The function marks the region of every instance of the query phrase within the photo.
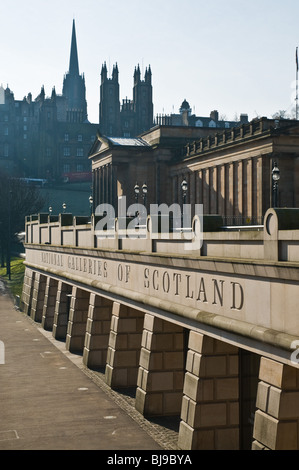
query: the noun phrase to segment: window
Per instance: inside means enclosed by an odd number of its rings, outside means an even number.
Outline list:
[[[63,151],[63,155],[66,156],[70,156],[70,148],[68,147],[64,147]]]
[[[25,131],[27,131],[27,126],[25,124],[23,127],[24,132]]]
[[[82,142],[82,136],[80,133],[78,136],[78,142]]]
[[[82,172],[83,170],[83,165],[81,164],[77,164],[77,168],[76,166],[77,172]]]
[[[5,115],[4,117],[4,121],[7,122],[8,122],[8,115]]]
[[[84,156],[83,149],[84,148],[77,148],[77,157],[83,157]]]
[[[4,130],[4,135],[8,135],[9,133],[8,127],[5,127]]]
[[[63,173],[67,173],[70,172],[70,165],[68,164],[64,164],[63,167]]]
[[[49,157],[51,156],[51,148],[48,147],[46,150],[46,156]]]
[[[23,134],[25,135],[23,136],[25,141],[27,138],[27,134]]]
[[[64,140],[65,142],[69,141],[69,134],[66,133],[64,136]]]

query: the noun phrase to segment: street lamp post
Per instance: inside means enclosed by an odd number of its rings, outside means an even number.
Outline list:
[[[277,166],[276,162],[273,163],[272,176],[272,201],[273,207],[278,207],[278,183],[280,179],[280,171],[278,167]]]
[[[138,198],[140,190],[138,183],[136,181],[135,187],[134,185],[135,199],[136,205],[138,202]]]
[[[186,197],[188,189],[188,184],[184,177],[184,179],[181,184],[182,193],[183,199],[183,208],[181,216],[181,227],[183,227],[183,220],[184,210],[184,206],[186,203]]]
[[[146,183],[144,183],[142,187],[143,199],[143,204],[145,208],[146,206],[146,200],[147,196],[148,188]]]
[[[92,216],[93,210],[93,199],[92,195],[89,196],[90,212],[90,216]]]

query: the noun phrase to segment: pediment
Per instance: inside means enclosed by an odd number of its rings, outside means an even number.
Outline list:
[[[96,137],[89,154],[90,158],[101,153],[110,148],[110,145],[108,139],[98,134]]]

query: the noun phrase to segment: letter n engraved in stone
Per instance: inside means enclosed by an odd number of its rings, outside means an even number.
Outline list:
[[[212,279],[214,283],[214,297],[213,304],[217,304],[217,299],[218,297],[220,305],[223,306],[223,288],[224,280],[220,280],[219,282],[221,286],[219,287],[218,283],[216,279]]]
[[[235,282],[231,282],[232,288],[232,304],[231,309],[240,310],[243,308],[244,302],[244,292],[242,287],[239,283]]]

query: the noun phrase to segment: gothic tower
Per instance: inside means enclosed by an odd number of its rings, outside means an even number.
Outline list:
[[[102,66],[101,75],[100,95],[99,116],[100,131],[105,135],[110,136],[120,136],[120,111],[119,88],[119,73],[117,63],[114,67],[113,65],[112,78],[108,78],[106,63]]]
[[[136,119],[136,127],[135,131],[136,135],[137,135],[151,128],[153,124],[153,113],[152,90],[152,75],[150,66],[146,69],[144,79],[143,81],[141,78],[140,68],[138,64],[137,70],[135,67],[134,76],[133,99],[134,104],[134,108]]]
[[[86,92],[84,75],[79,75],[79,68],[77,46],[75,25],[75,21],[73,20],[72,32],[71,47],[69,66],[69,72],[65,75],[63,83],[63,95],[67,101],[67,121],[72,122],[83,122],[87,120],[87,111]]]

